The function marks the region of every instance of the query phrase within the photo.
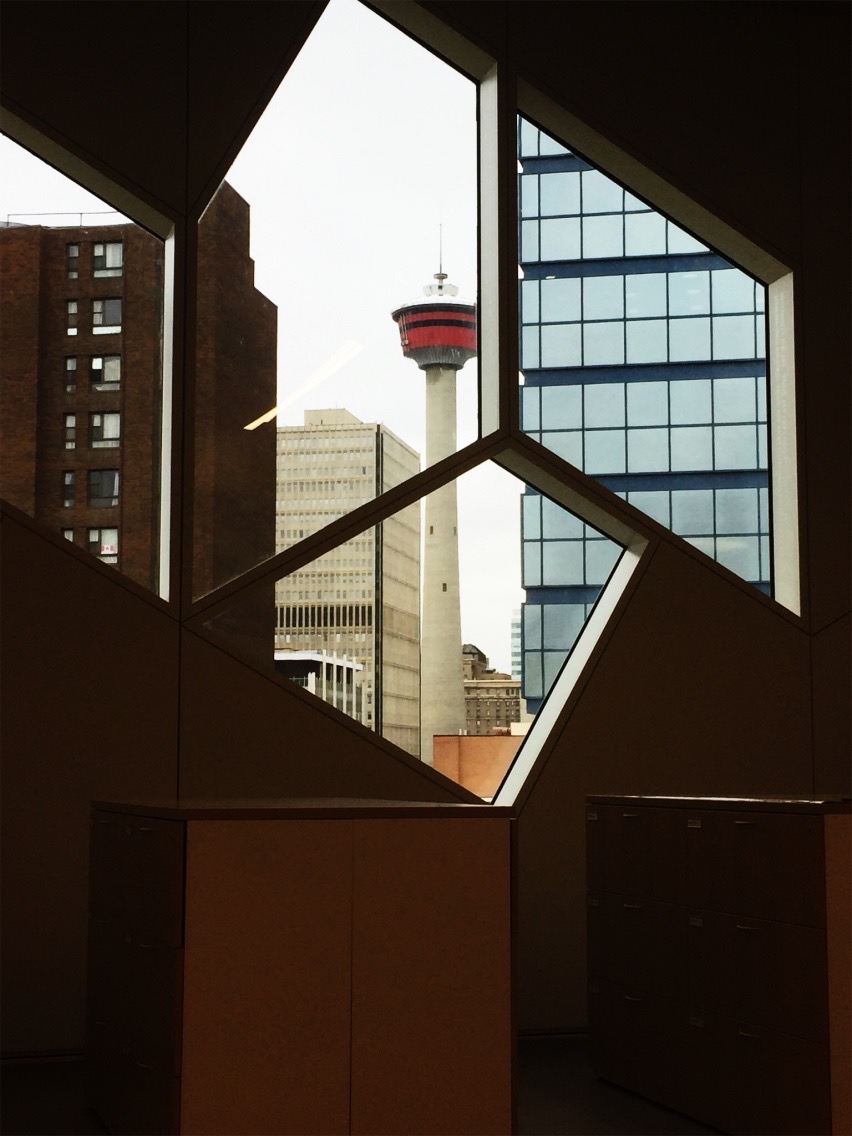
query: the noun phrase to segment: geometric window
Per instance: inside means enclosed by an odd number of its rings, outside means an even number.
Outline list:
[[[70,243],[66,245],[66,270],[67,278],[72,279],[77,279],[79,275],[79,244],[75,243]]]
[[[766,368],[766,288],[524,118],[519,119],[521,281],[520,294],[521,411],[523,431],[764,592],[772,590]],[[560,584],[570,595],[584,584],[567,569]]]
[[[76,381],[77,361],[77,357],[66,357],[64,365],[64,380],[66,393],[74,393],[76,389]]]
[[[119,241],[96,243],[93,250],[93,276],[98,277],[113,277],[122,275],[123,255],[123,242]]]
[[[76,480],[75,471],[63,471],[62,488],[62,503],[64,508],[72,507],[75,502],[75,482]]]
[[[92,448],[118,448],[120,435],[120,413],[92,413],[90,417],[90,444]]]
[[[64,414],[64,448],[67,450],[76,448],[76,416],[73,414]]]
[[[111,298],[107,299],[93,299],[93,334],[107,334],[116,333],[121,330],[122,316],[122,302],[120,298]]]
[[[69,299],[66,303],[66,331],[69,336],[77,334],[78,310],[78,301]]]
[[[118,528],[88,528],[87,543],[88,551],[106,563],[114,564],[118,563]]]
[[[90,506],[95,507],[114,506],[118,504],[119,481],[119,474],[117,470],[111,469],[88,470],[88,502]]]
[[[94,388],[99,390],[108,389],[118,389],[121,377],[121,356],[105,356],[103,357],[93,357],[91,361],[91,381]]]

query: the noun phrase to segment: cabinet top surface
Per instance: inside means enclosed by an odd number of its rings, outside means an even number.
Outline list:
[[[585,798],[588,804],[606,804],[619,805],[628,803],[637,806],[701,809],[711,810],[789,812],[814,814],[835,813],[850,814],[850,800],[823,798],[815,799],[775,797],[748,798],[742,797],[709,797],[618,795],[589,795]]]
[[[511,807],[485,804],[391,801],[376,799],[330,798],[220,799],[172,798],[134,802],[92,801],[92,809],[104,812],[178,820],[312,819],[316,820],[465,818],[510,820],[515,814]]]

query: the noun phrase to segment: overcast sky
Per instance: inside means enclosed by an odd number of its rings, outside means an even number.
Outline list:
[[[464,298],[475,299],[477,290],[476,92],[474,84],[354,0],[332,0],[226,178],[249,203],[257,287],[279,307],[279,421],[301,423],[304,408],[345,407],[364,421],[382,422],[421,454],[425,448],[423,374],[402,355],[391,311],[419,296],[439,266],[439,225],[443,233],[443,267]],[[517,480],[489,465],[460,481],[459,511],[463,638],[480,646],[498,669],[510,670],[510,617],[521,602]],[[109,207],[4,139],[0,156],[4,170],[0,214],[86,212],[84,224],[97,223],[92,213]],[[459,445],[478,436],[475,359],[458,374]],[[79,223],[64,216],[43,218],[43,223]]]

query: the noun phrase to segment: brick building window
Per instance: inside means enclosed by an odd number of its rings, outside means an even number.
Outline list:
[[[121,356],[104,356],[102,357],[93,357],[91,361],[91,381],[96,390],[119,389],[121,376]]]
[[[92,448],[118,448],[120,439],[120,413],[91,413],[90,418],[90,444]]]
[[[78,309],[78,300],[68,300],[66,303],[66,330],[68,335],[77,335]]]
[[[87,548],[90,553],[101,559],[104,563],[117,564],[118,560],[118,530],[115,526],[110,528],[89,528],[87,534]]]
[[[113,277],[122,275],[123,265],[123,245],[121,241],[112,242],[95,243],[93,253],[93,268],[95,277]]]
[[[76,415],[72,413],[64,414],[64,448],[67,450],[73,450],[76,446]]]
[[[64,361],[64,384],[66,393],[74,393],[76,389],[77,357],[66,357]]]
[[[74,528],[62,528],[61,533],[64,539],[73,542],[74,540]]]
[[[118,504],[119,484],[119,471],[114,469],[88,470],[88,504],[92,507],[110,507]]]
[[[75,502],[75,482],[76,480],[75,471],[63,471],[62,492],[62,503],[64,508],[72,507]]]
[[[116,334],[121,331],[122,315],[122,302],[120,298],[93,299],[93,334]]]
[[[79,276],[79,244],[73,243],[69,243],[66,247],[66,264],[67,278],[76,280]]]

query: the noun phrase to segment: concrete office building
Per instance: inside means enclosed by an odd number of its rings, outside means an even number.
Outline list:
[[[153,592],[158,590],[160,574],[160,493],[164,244],[137,224],[63,227],[15,223],[0,228],[3,279],[0,375],[3,397],[1,479],[4,499]],[[253,264],[249,255],[250,206],[228,185],[223,183],[206,212],[199,233],[198,349],[204,372],[197,399],[195,500],[196,524],[194,591],[201,595],[273,552],[274,431],[271,426],[248,433],[242,428],[275,398],[277,311],[253,285]],[[242,611],[243,626],[231,628],[249,643],[261,633],[247,609]],[[242,342],[233,345],[223,330],[236,319],[242,328]]]
[[[437,735],[463,732],[466,721],[460,657],[461,637],[458,542],[457,487],[453,480],[428,495],[425,500],[424,529],[423,607],[421,645],[421,760],[432,765],[432,739]],[[414,360],[425,376],[426,432],[426,467],[456,452],[457,423],[456,396],[457,371],[476,354],[476,308],[458,297],[458,287],[447,283],[447,276],[441,270],[435,276],[436,283],[425,286],[423,297],[391,313],[399,328],[403,355]]]
[[[522,425],[530,435],[765,592],[771,591],[771,575],[764,286],[522,118],[519,123],[521,292]],[[619,547],[534,492],[523,500],[524,690],[533,710],[539,707],[619,555]]]
[[[339,657],[352,668],[346,679],[355,687],[348,699],[335,692],[339,684],[319,682],[314,692],[345,711],[413,755],[419,755],[420,662],[419,658],[420,546],[420,508],[415,504],[279,581],[276,586],[276,669],[285,674],[286,654],[321,653],[325,660],[321,674]],[[306,537],[334,519],[404,481],[419,470],[419,455],[387,428],[377,423],[364,423],[345,409],[305,410],[303,425],[278,427],[276,544],[279,551]]]
[[[743,582],[663,527],[647,531],[651,543],[516,800],[516,931],[513,1022],[529,1035],[583,1030],[587,1019],[585,797],[594,792],[729,797],[850,795],[849,362],[849,8],[839,4],[453,4],[387,4],[395,18],[422,15],[419,35],[463,67],[452,46],[462,38],[522,80],[522,108],[569,139],[568,118],[594,127],[634,190],[655,199],[654,185],[670,188],[665,207],[699,230],[702,217],[724,219],[712,237],[732,259],[751,266],[749,248],[765,254],[760,277],[786,287],[778,262],[792,274],[790,319],[795,330],[795,417],[789,417],[798,500],[795,600],[783,604]],[[3,505],[3,1041],[6,1052],[41,1057],[79,1052],[83,1045],[89,800],[161,799],[175,793],[204,798],[359,797],[435,802],[471,801],[471,796],[421,762],[406,761],[375,735],[274,682],[201,633],[198,614],[174,594],[162,602],[76,550],[52,528]],[[108,170],[111,203],[184,240],[233,154],[308,34],[319,5],[229,3],[164,5],[93,4],[39,5],[10,0],[1,7],[4,128],[101,189]],[[432,983],[434,1011],[474,990],[477,1022],[489,1011],[476,975],[480,953],[434,948],[440,920],[417,943],[416,971]],[[60,1120],[56,1070],[70,1081],[74,1066],[28,1065],[19,1132],[78,1123],[78,1111]],[[176,354],[186,363],[188,408],[194,390],[197,264],[190,256],[176,280]],[[406,1075],[441,1057],[454,1069],[471,1054],[445,1051],[426,1019],[426,1040]],[[775,958],[771,968],[786,989],[798,990],[819,968]],[[349,1046],[349,1020],[325,1033],[328,1052]],[[553,462],[553,483],[581,492],[586,482]],[[639,523],[625,502],[605,497],[606,507],[627,526]],[[487,255],[500,247],[485,215],[480,236]],[[515,105],[507,94],[500,136],[511,137]],[[613,1127],[596,1090],[591,1124]],[[385,954],[396,927],[391,917],[376,939]],[[17,1070],[6,1068],[3,1094],[11,1107]],[[766,1076],[753,1073],[751,1099],[765,1098]],[[520,1040],[532,1063],[549,1042]],[[176,416],[176,441],[189,445],[189,421]],[[184,520],[174,513],[174,544],[189,539]],[[848,945],[848,922],[830,942],[841,951]],[[508,257],[501,274],[510,296],[514,266]],[[624,1131],[648,1124],[643,1116],[624,1116]],[[234,1053],[253,1059],[241,1036],[232,1037]],[[845,1030],[843,1002],[833,999],[834,1020]],[[186,467],[176,465],[175,492],[185,489]],[[619,1094],[619,1110],[639,1106],[631,1094]],[[402,1083],[383,1068],[388,1096]],[[683,1131],[683,1117],[667,1114],[668,1128]],[[553,1097],[571,1091],[561,1073]],[[502,213],[504,234],[516,220]],[[707,1097],[724,1091],[720,1076]]]
[[[486,736],[497,732],[508,731],[511,724],[520,722],[523,716],[520,695],[520,681],[512,676],[489,668],[489,661],[482,651],[473,644],[463,644],[464,688],[466,719],[466,735],[471,736]]]

